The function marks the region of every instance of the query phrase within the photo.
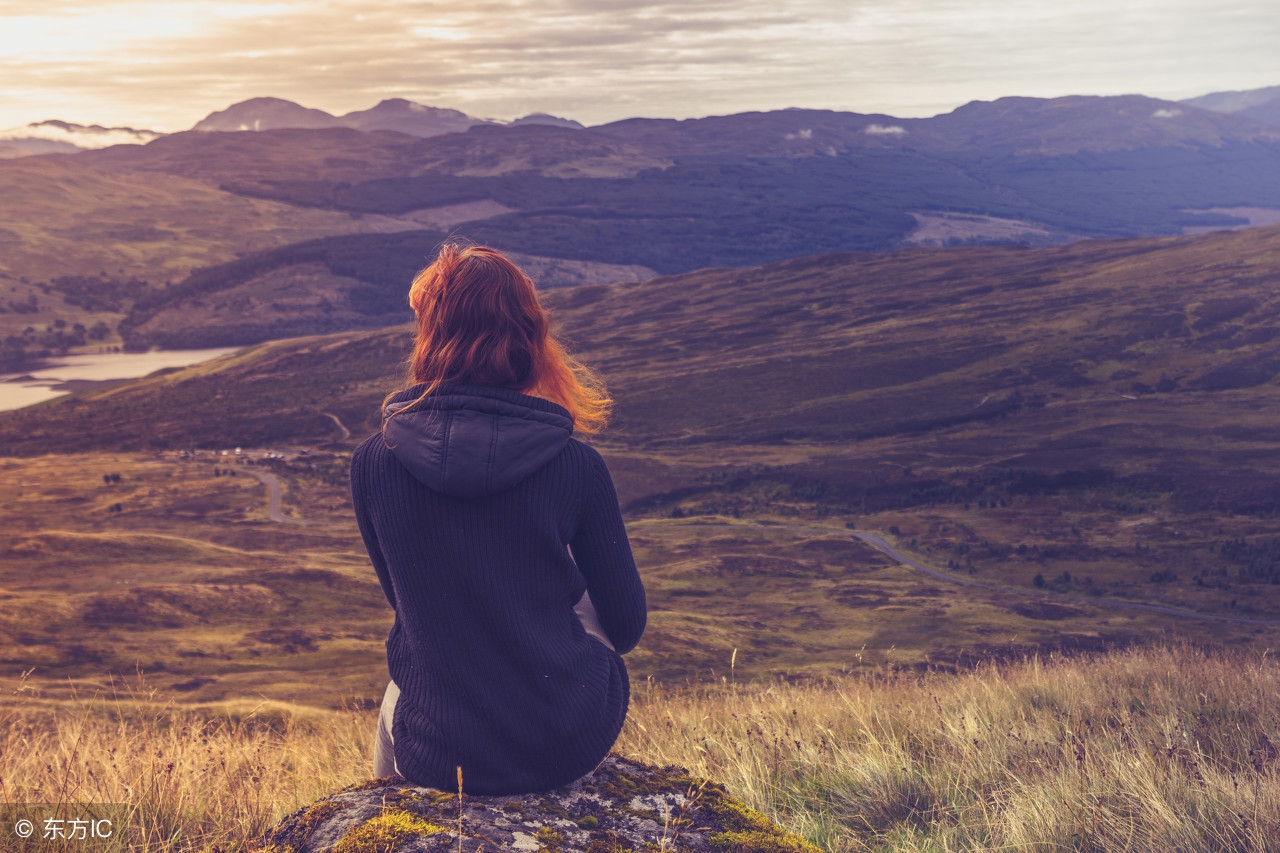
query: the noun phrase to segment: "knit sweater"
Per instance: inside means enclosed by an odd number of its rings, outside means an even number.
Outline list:
[[[644,591],[631,553],[614,488],[603,459],[595,450],[571,438],[572,420],[565,409],[545,400],[487,386],[446,385],[415,406],[422,386],[397,395],[384,413],[385,430],[362,443],[352,457],[351,482],[356,518],[370,558],[396,619],[386,642],[389,672],[401,691],[391,727],[399,772],[414,783],[447,790],[457,789],[457,768],[462,767],[465,790],[479,795],[548,791],[590,772],[608,752],[622,727],[630,697],[627,671],[620,655],[637,644],[647,619]],[[587,634],[573,608],[586,589],[617,654]]]

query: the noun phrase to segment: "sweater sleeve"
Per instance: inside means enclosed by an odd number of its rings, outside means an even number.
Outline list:
[[[365,503],[364,468],[367,464],[368,449],[363,444],[353,453],[350,474],[351,490],[355,517],[366,549],[385,596],[393,609],[396,607],[396,598],[386,560],[379,545],[368,508]]]
[[[587,583],[587,588],[603,628],[620,655],[635,648],[645,628],[647,612],[645,592],[630,548],[615,489],[603,459],[591,449],[591,471],[580,524],[570,544],[574,558]]]

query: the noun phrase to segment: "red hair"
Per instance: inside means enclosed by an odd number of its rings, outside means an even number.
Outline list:
[[[500,387],[547,399],[564,407],[574,419],[576,430],[594,435],[605,427],[612,403],[602,382],[586,367],[569,355],[550,333],[548,320],[530,278],[505,256],[490,247],[444,244],[436,260],[413,279],[408,298],[417,318],[416,339],[410,362],[409,382],[426,385],[418,403],[443,384],[455,382]]]

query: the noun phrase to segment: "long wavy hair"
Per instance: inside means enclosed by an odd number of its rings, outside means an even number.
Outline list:
[[[605,426],[613,403],[599,377],[569,354],[550,333],[548,320],[531,279],[511,261],[493,248],[445,243],[435,261],[415,276],[408,297],[417,320],[415,343],[409,365],[409,383],[426,385],[416,403],[420,402],[446,383],[463,383],[504,388],[549,400],[563,406],[573,418],[576,431],[595,435]]]

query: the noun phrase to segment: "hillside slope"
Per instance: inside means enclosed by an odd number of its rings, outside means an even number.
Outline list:
[[[225,263],[237,257],[324,236],[421,228],[419,224],[374,217],[355,218],[344,212],[311,209],[229,193],[195,180],[168,174],[137,175],[103,172],[74,157],[60,156],[0,160],[0,268],[0,340],[4,341],[0,372],[26,360],[9,354],[36,353],[44,347],[31,332],[103,324],[110,344],[116,344],[115,327],[137,298],[183,279],[194,269]]]
[[[785,110],[680,121],[637,119],[586,129],[536,119],[423,137],[431,128],[464,127],[469,118],[393,100],[338,120],[356,126],[173,134],[142,144],[0,162],[0,186],[14,202],[0,218],[0,273],[10,277],[14,305],[40,304],[38,314],[0,317],[10,367],[63,349],[21,337],[26,328],[106,324],[109,345],[201,341],[248,343],[279,335],[362,328],[398,319],[394,313],[327,309],[363,288],[385,303],[398,300],[377,277],[349,277],[335,268],[362,268],[364,257],[405,244],[382,237],[385,233],[418,230],[461,235],[539,261],[546,280],[562,284],[630,280],[713,267],[746,267],[821,253],[883,251],[911,245],[1059,244],[1083,237],[1137,237],[1246,225],[1280,210],[1280,131],[1246,118],[1138,96],[1015,98],[969,104],[946,115],[910,120],[817,110]],[[197,270],[233,296],[208,311],[192,311],[181,288],[166,296],[159,289]],[[314,252],[309,239],[336,237],[320,251],[334,263],[279,266],[276,250],[288,243],[299,257]],[[269,101],[239,105],[271,126],[278,111],[329,125],[296,105]],[[273,269],[264,281],[226,279],[217,266],[235,258]],[[423,252],[414,247],[388,261],[396,269],[419,263]],[[87,290],[107,292],[105,313],[84,305]],[[124,314],[128,341],[114,337]]]
[[[701,155],[769,157],[832,156],[858,149],[901,148],[925,152],[1006,149],[1019,153],[1055,156],[1167,147],[1215,147],[1230,143],[1280,141],[1276,130],[1242,116],[1136,95],[1122,96],[1071,96],[1055,98],[1008,97],[989,102],[975,100],[950,112],[927,118],[911,119],[823,110],[793,109],[682,120],[634,118],[599,126],[593,129],[654,150],[662,150],[678,156]]]
[[[1000,432],[1003,452],[1037,453],[1064,430],[1123,434],[1138,424],[1181,431],[1206,429],[1227,436],[1265,436],[1280,365],[1280,228],[1185,238],[1083,242],[1056,248],[997,247],[817,256],[749,270],[710,270],[635,284],[583,287],[543,294],[565,336],[608,378],[619,400],[614,439],[637,445],[687,444],[766,445],[795,441],[837,444],[879,436],[930,435],[934,441],[961,442],[966,423]],[[306,413],[331,410],[366,431],[375,425],[376,403],[389,387],[408,338],[403,327],[383,331],[272,343],[208,365],[0,416],[0,452],[31,453],[75,437],[85,449],[203,446],[327,440],[333,426]]]
[[[1252,90],[1218,92],[1184,100],[1186,104],[1223,113],[1232,114],[1266,124],[1280,126],[1280,86],[1270,86]]]
[[[1053,648],[1098,649],[1174,633],[1203,642],[1273,644],[1280,631],[1280,384],[1280,228],[1183,238],[1082,242],[1055,248],[986,247],[810,257],[748,270],[710,270],[633,285],[587,286],[543,294],[559,328],[580,355],[603,373],[618,402],[614,426],[596,442],[611,465],[654,616],[633,670],[679,679],[717,677],[737,648],[739,672],[830,673],[865,658],[933,666]],[[351,665],[349,639],[375,661],[380,603],[353,527],[345,479],[346,453],[377,428],[379,403],[400,382],[410,329],[402,327],[271,342],[195,367],[0,415],[0,454],[17,487],[4,505],[12,586],[32,577],[49,628],[11,628],[28,650],[39,645],[47,671],[83,675],[93,668],[66,639],[84,619],[49,584],[100,556],[97,544],[127,532],[235,545],[235,573],[259,561],[287,568],[271,596],[294,596],[339,628],[264,635],[251,608],[219,612],[217,640],[183,634],[184,652],[207,646],[227,657],[174,665],[164,678],[218,696],[256,688],[292,660],[290,690],[309,691],[310,672],[342,672],[345,685],[367,685],[374,667]],[[114,585],[92,592],[95,620],[129,640],[111,651],[110,667],[170,654],[173,625],[204,625],[228,573],[220,551],[176,574],[170,561],[125,548],[102,584],[129,577],[140,588],[125,598]],[[305,567],[336,563],[369,607],[342,613]],[[286,483],[285,509],[300,524],[270,523],[259,474],[269,471]],[[933,574],[904,566],[850,535],[873,532]],[[212,666],[218,682],[194,681]]]
[[[386,229],[376,218],[360,221],[342,213],[302,208],[225,192],[203,183],[164,173],[145,177],[116,174],[93,168],[75,155],[0,161],[0,194],[6,201],[0,212],[0,226],[9,236],[0,259],[0,271],[34,280],[69,275],[93,275],[101,272],[145,279],[157,284],[180,278],[193,269],[225,261],[236,256],[320,236]]]

